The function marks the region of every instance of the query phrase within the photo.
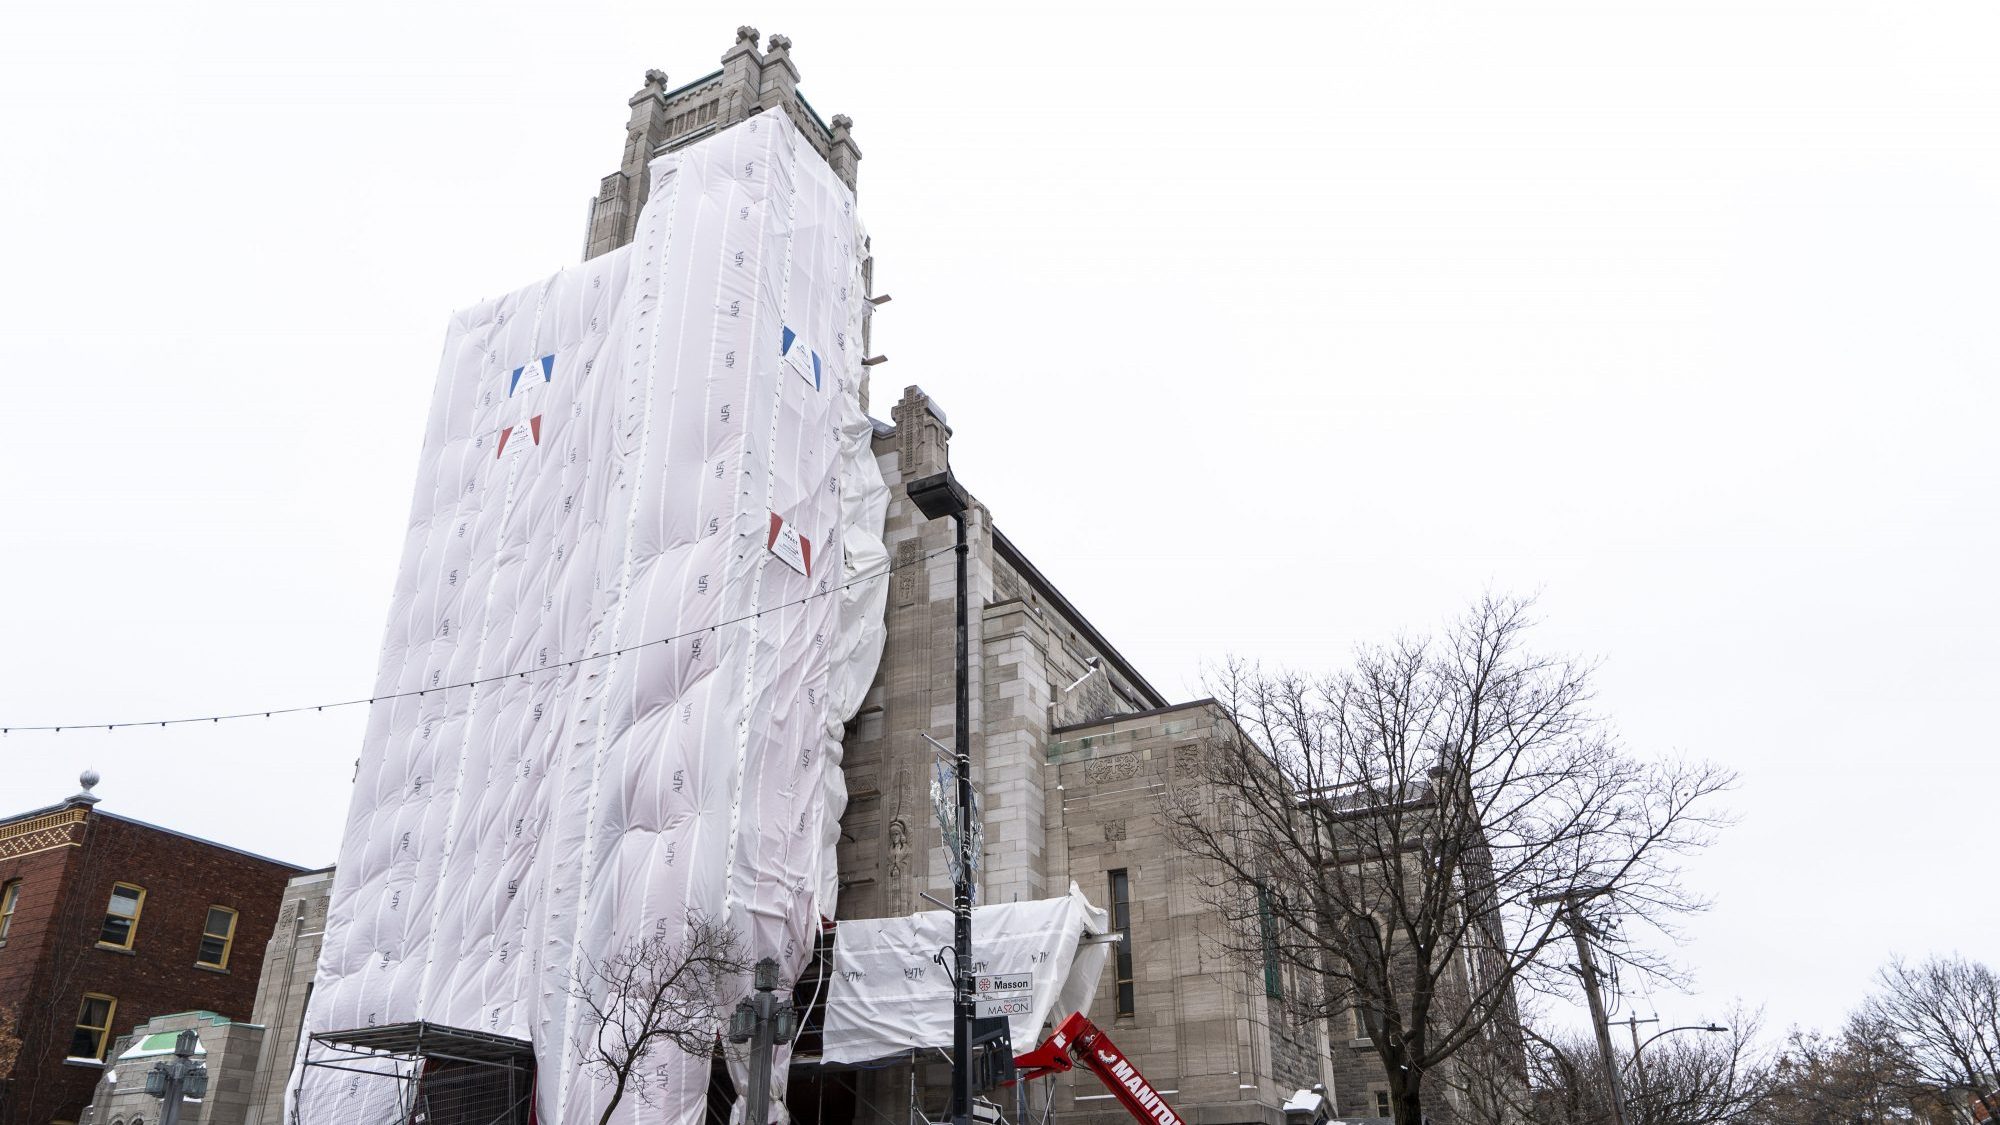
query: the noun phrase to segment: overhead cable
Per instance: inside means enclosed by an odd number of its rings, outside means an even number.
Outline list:
[[[502,673],[435,687],[347,699],[323,703],[158,720],[112,722],[73,722],[54,724],[0,726],[0,735],[31,732],[61,732],[67,730],[108,730],[206,723],[331,710],[437,694],[553,672],[657,646],[664,646],[803,605],[818,598],[828,596],[924,562],[956,548],[947,546],[857,577],[839,585],[748,614],[665,637],[521,671]]]

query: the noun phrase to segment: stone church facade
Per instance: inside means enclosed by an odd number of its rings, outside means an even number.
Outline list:
[[[1203,742],[1227,735],[1227,719],[1207,700],[1173,703],[1152,686],[998,527],[970,481],[960,481],[975,494],[968,518],[972,759],[983,810],[984,851],[980,902],[1060,896],[1073,880],[1098,905],[1118,909],[1126,923],[1125,955],[1111,957],[1091,1013],[1173,1106],[1195,1125],[1286,1121],[1281,1107],[1296,1091],[1334,1084],[1333,1046],[1317,1023],[1293,1019],[1260,974],[1225,956],[1191,878],[1165,836],[1159,796],[1169,786],[1193,783],[1194,756]],[[951,900],[952,877],[928,792],[934,740],[948,745],[953,735],[955,602],[952,520],[927,521],[902,491],[908,482],[945,470],[952,431],[943,408],[911,385],[876,424],[875,454],[892,496],[884,537],[896,569],[887,603],[887,641],[877,678],[847,732],[844,765],[849,798],[839,849],[839,918],[895,916]],[[646,185],[645,161],[762,112],[786,112],[851,188],[861,155],[845,115],[824,122],[800,94],[790,41],[745,27],[714,72],[673,88],[658,70],[632,98],[624,155],[593,201],[586,257],[628,243]],[[792,1114],[812,1124],[907,1123],[943,1117],[949,1082],[942,1060],[839,1072],[805,1057],[793,1067]],[[1078,1070],[1032,1092],[1027,1109],[1039,1116],[1052,1098],[1057,1117],[1080,1125],[1125,1125],[1129,1117],[1092,1075]],[[1020,1107],[998,1092],[1009,1117]],[[871,257],[864,260],[864,281],[872,287]]]

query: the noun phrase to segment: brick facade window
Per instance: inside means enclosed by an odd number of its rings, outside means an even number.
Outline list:
[[[208,911],[204,930],[199,949],[197,964],[204,967],[219,969],[226,969],[228,962],[237,919],[237,912],[229,907],[211,906]]]
[[[116,883],[112,889],[99,939],[99,945],[130,950],[134,944],[145,897],[145,889],[132,884]]]
[[[1136,1014],[1136,1007],[1132,947],[1130,889],[1128,874],[1124,868],[1108,872],[1112,915],[1111,926],[1120,937],[1115,951],[1115,1011],[1118,1016],[1131,1016]]]
[[[69,1051],[70,1058],[101,1061],[111,1039],[110,1031],[117,1004],[115,998],[101,994],[87,993],[82,1000]]]
[[[0,944],[4,944],[11,926],[11,922],[19,897],[22,883],[21,879],[13,879],[0,888]]]

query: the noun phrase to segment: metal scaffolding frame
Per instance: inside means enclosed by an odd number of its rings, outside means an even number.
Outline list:
[[[302,1065],[302,1080],[314,1069],[341,1071],[398,1083],[398,1116],[394,1123],[297,1121],[297,1125],[528,1125],[531,1118],[535,1071],[532,1045],[523,1040],[420,1021],[311,1034]]]

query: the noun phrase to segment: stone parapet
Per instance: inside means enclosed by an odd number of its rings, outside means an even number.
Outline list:
[[[626,141],[618,172],[603,178],[590,206],[583,257],[587,260],[628,244],[635,233],[638,213],[650,190],[648,164],[659,155],[708,138],[761,112],[784,112],[849,189],[855,188],[861,151],[852,138],[852,119],[837,115],[833,126],[822,120],[799,91],[799,71],[790,58],[790,38],[776,33],[769,37],[767,51],[759,51],[760,31],[748,25],[737,28],[735,42],[720,57],[720,68],[678,87],[670,88],[665,71],[647,70],[643,86],[630,97]]]

